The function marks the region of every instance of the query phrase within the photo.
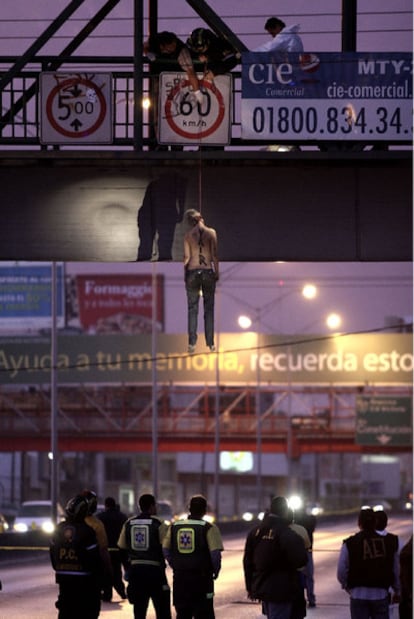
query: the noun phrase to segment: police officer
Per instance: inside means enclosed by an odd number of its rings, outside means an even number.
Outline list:
[[[223,546],[220,532],[217,526],[203,519],[207,510],[207,501],[203,495],[194,495],[190,501],[188,518],[174,522],[170,527],[163,543],[164,554],[173,570],[173,603],[176,608],[176,619],[214,619],[213,597],[214,593],[214,580],[218,577],[221,567],[221,553]]]
[[[358,521],[360,531],[344,540],[340,553],[337,571],[337,578],[342,586],[350,595],[350,602],[351,618],[356,619],[367,617],[374,619],[388,618],[389,588],[393,588],[395,597],[392,601],[398,602],[399,590],[398,565],[398,539],[393,535],[379,535],[375,528],[375,513],[370,507],[360,510]]]
[[[65,508],[66,518],[64,522],[59,523],[51,540],[50,551],[51,562],[56,574],[56,582],[59,586],[59,593],[56,605],[58,609],[58,619],[97,619],[100,612],[100,595],[102,579],[102,565],[96,535],[93,529],[84,522],[89,507],[85,498],[79,495],[69,500]]]
[[[104,574],[105,582],[109,581],[113,582],[113,573],[111,559],[109,553],[108,540],[104,524],[95,515],[97,508],[97,495],[93,490],[85,489],[80,493],[86,500],[88,508],[87,513],[85,517],[85,521],[95,532],[104,569]],[[103,595],[104,602],[109,600],[105,600]]]
[[[134,605],[134,619],[145,619],[149,602],[151,598],[156,614],[156,619],[171,619],[170,600],[170,591],[165,572],[166,567],[161,542],[167,530],[167,525],[156,516],[156,501],[154,496],[150,494],[142,494],[139,499],[140,513],[126,521],[122,528],[118,542],[119,549],[127,551],[128,559],[128,579],[127,594],[129,602]]]

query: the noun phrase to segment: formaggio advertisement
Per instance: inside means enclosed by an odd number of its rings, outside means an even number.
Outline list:
[[[412,334],[366,334],[327,336],[272,336],[253,333],[229,333],[217,335],[217,352],[211,354],[200,337],[194,355],[186,353],[186,336],[156,334],[154,342],[151,335],[107,335],[59,336],[57,344],[57,376],[60,383],[151,383],[155,376],[158,383],[212,383],[241,384],[245,383],[318,384],[368,384],[411,385],[413,368]],[[0,383],[5,384],[46,384],[51,378],[51,341],[47,338],[0,339]]]

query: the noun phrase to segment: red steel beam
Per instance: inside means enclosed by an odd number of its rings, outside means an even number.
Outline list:
[[[90,437],[84,436],[59,437],[58,448],[60,452],[72,451],[85,452],[152,452],[152,440],[147,437],[138,438],[125,436],[120,437],[110,436]],[[409,447],[395,446],[367,446],[356,444],[353,437],[310,437],[306,439],[294,439],[292,453],[295,458],[305,453],[399,453],[409,451]],[[172,436],[167,438],[159,437],[158,442],[158,450],[163,453],[170,452],[214,452],[215,446],[213,438],[201,437],[185,438]],[[50,437],[22,436],[1,436],[0,441],[0,451],[8,452],[15,451],[50,451]],[[250,451],[255,452],[257,448],[256,437],[242,438],[237,436],[232,438],[220,437],[220,450],[235,451]],[[287,453],[287,442],[284,436],[277,439],[268,440],[262,439],[262,453]]]

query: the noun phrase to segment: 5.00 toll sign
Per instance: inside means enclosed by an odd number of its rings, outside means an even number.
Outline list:
[[[214,78],[214,82],[202,80],[200,76],[203,99],[202,103],[197,102],[185,73],[164,72],[160,74],[159,115],[158,139],[161,144],[189,144],[224,145],[229,143],[230,137],[230,95],[231,77],[227,75],[221,75]]]
[[[271,138],[299,140],[357,140],[372,141],[385,140],[407,142],[412,140],[413,130],[412,107],[412,55],[391,53],[364,54],[356,53],[285,54],[271,53],[243,53],[242,94],[242,138],[267,140]]]
[[[81,144],[85,143],[96,144],[106,144],[112,142],[112,79],[111,74],[56,73],[47,72],[40,74],[40,93],[41,143],[46,144]]]

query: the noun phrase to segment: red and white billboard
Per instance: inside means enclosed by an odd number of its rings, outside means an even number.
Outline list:
[[[147,275],[78,275],[76,278],[79,309],[79,320],[82,327],[90,333],[152,333],[153,279],[152,274]],[[162,275],[156,275],[156,331],[164,331],[164,279]]]

